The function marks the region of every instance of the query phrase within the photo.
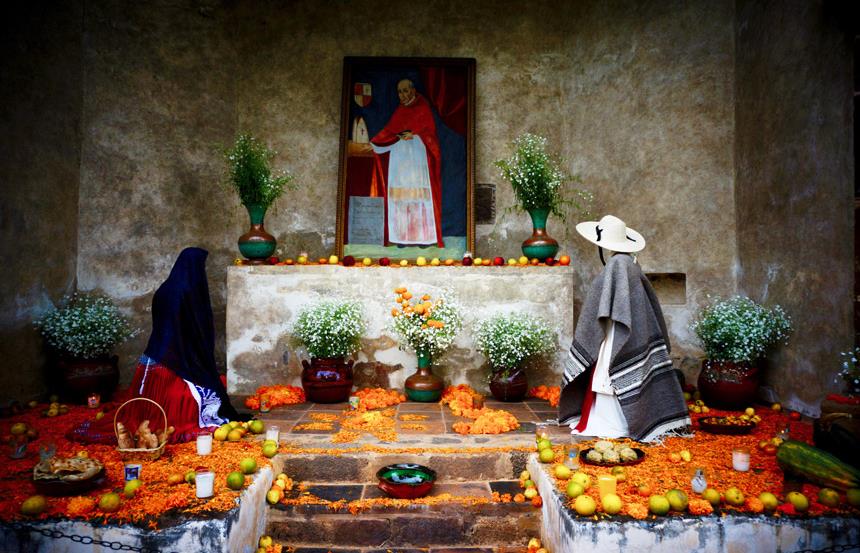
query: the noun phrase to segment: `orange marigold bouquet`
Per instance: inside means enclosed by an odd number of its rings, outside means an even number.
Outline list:
[[[302,403],[305,401],[305,394],[303,388],[289,385],[275,385],[273,386],[262,386],[257,389],[256,393],[245,400],[246,407],[256,410],[260,409],[264,395],[267,401],[269,408]]]
[[[498,434],[517,429],[520,426],[517,419],[510,413],[506,411],[484,408],[481,413],[475,421],[470,423],[465,422],[455,423],[452,428],[458,433],[463,434]]]
[[[380,388],[364,388],[357,391],[353,394],[359,398],[359,410],[368,410],[384,408],[398,404],[406,401],[406,396],[395,390],[387,390]]]
[[[455,416],[462,416],[468,418],[476,419],[480,414],[483,403],[483,396],[468,385],[464,384],[454,386],[450,386],[445,389],[440,400],[443,405],[447,404]]]
[[[544,400],[549,402],[550,406],[557,407],[559,403],[560,395],[560,386],[551,386],[541,385],[529,390],[528,397],[533,397]]]

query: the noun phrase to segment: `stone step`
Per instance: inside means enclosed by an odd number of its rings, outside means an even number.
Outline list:
[[[418,548],[422,550],[459,551],[460,546],[476,552],[496,551],[503,547],[513,551],[523,547],[529,538],[540,534],[540,511],[527,503],[463,503],[445,500],[428,504],[412,503],[403,507],[372,501],[368,509],[351,515],[347,510],[332,511],[329,505],[278,505],[271,508],[268,515],[267,532],[280,543],[296,547],[382,548]],[[465,498],[490,499],[493,491],[512,494],[520,491],[516,480],[487,482],[443,483],[434,487],[431,497],[447,493]],[[375,499],[384,497],[375,485],[304,484],[304,493],[330,501],[342,500]],[[293,498],[303,493],[295,491]]]
[[[413,548],[409,547],[405,548],[355,548],[301,547],[295,548],[290,551],[293,553],[527,553],[527,547],[523,546],[508,547],[504,546],[500,547],[444,547],[422,548]]]

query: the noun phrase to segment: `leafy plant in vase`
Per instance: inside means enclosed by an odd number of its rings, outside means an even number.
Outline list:
[[[274,253],[276,245],[276,239],[264,229],[263,223],[266,211],[282,195],[285,188],[296,189],[292,176],[285,173],[273,174],[269,164],[276,153],[250,135],[240,134],[232,147],[224,153],[228,171],[227,184],[236,191],[243,206],[247,209],[250,218],[251,228],[239,238],[238,243],[240,251],[250,264],[262,264]]]
[[[462,328],[462,319],[459,306],[452,300],[443,295],[435,299],[429,294],[414,296],[404,287],[395,288],[395,302],[399,305],[391,310],[392,318],[391,329],[399,337],[401,344],[416,353],[418,363],[417,372],[406,379],[405,387],[407,396],[411,401],[428,402],[439,401],[445,385],[441,378],[433,374],[431,366],[434,358],[438,358],[452,343]]]
[[[63,298],[62,304],[46,313],[35,325],[57,356],[57,367],[60,372],[64,391],[76,401],[83,402],[90,393],[97,392],[105,399],[109,398],[118,383],[119,374],[117,366],[118,357],[110,354],[114,347],[137,334],[138,330],[133,329],[109,297],[96,294],[76,294]]]
[[[302,385],[309,400],[318,403],[335,403],[347,400],[353,385],[353,360],[344,359],[360,349],[362,336],[366,330],[366,325],[361,304],[356,301],[325,300],[317,303],[301,311],[298,316],[292,332],[298,343],[303,346],[311,357],[311,361],[303,360]]]
[[[698,380],[698,387],[706,403],[732,408],[742,408],[754,401],[759,382],[759,362],[773,345],[786,341],[791,331],[791,320],[778,304],[770,310],[743,296],[736,296],[727,300],[717,299],[703,309],[691,327],[701,341],[707,357],[702,363],[702,368]]]
[[[860,348],[854,348],[854,351],[840,352],[840,356],[842,359],[841,368],[838,374],[844,382],[844,392],[849,396],[860,396],[860,364],[857,363],[860,358]]]
[[[517,201],[517,207],[528,212],[532,220],[533,226],[533,235],[522,243],[523,254],[528,258],[542,260],[555,257],[559,248],[558,242],[546,233],[546,222],[549,214],[553,214],[565,221],[565,208],[571,208],[581,213],[586,212],[591,199],[591,194],[580,189],[566,190],[566,185],[571,182],[580,183],[581,179],[577,176],[571,175],[562,169],[563,159],[546,151],[547,139],[541,136],[525,133],[513,140],[514,152],[510,158],[496,161],[495,165],[501,170],[501,176],[511,184]]]

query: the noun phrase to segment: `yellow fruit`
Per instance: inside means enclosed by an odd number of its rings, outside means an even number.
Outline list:
[[[688,505],[688,496],[682,491],[677,489],[673,489],[668,491],[665,495],[673,511],[682,512],[686,510]]]
[[[530,478],[530,474],[527,470],[523,470],[520,475],[520,480],[529,480]]]
[[[228,474],[226,478],[226,483],[229,488],[233,490],[241,490],[244,485],[245,479],[244,475],[240,471],[235,471]]]
[[[749,407],[745,409],[744,414],[748,416],[749,417],[751,417],[755,415],[755,411],[754,408],[750,407]]]
[[[264,535],[260,537],[258,544],[259,547],[263,547],[265,548],[269,547],[273,545],[273,540],[270,536],[266,535]]]
[[[543,438],[544,439],[540,439],[537,443],[537,447],[538,451],[549,448],[552,448],[552,444],[550,440]]]
[[[362,259],[362,265],[367,266],[373,265],[372,264],[372,260],[370,258],[366,257]]]
[[[507,264],[510,266],[514,266],[517,265],[517,260],[513,258],[511,258],[507,260]]]
[[[14,435],[20,435],[26,433],[28,429],[26,424],[22,422],[17,423],[13,424],[9,432]]]
[[[427,265],[427,261],[425,257],[421,256],[419,256],[416,260],[416,265],[419,266],[425,266]]]
[[[430,265],[433,266],[439,266],[441,263],[439,259],[438,258],[434,258],[430,261]]]
[[[183,475],[178,473],[173,473],[169,475],[167,479],[168,485],[176,485],[181,483],[185,480],[184,479]]]
[[[278,446],[272,443],[268,443],[263,445],[262,449],[262,453],[265,457],[270,458],[274,457],[278,451]]]
[[[774,403],[773,405],[772,403],[771,409],[778,412],[782,410],[782,407],[780,403]]]
[[[219,441],[226,441],[229,433],[229,430],[223,427],[220,427],[214,431],[213,436],[214,440]]]
[[[625,467],[621,466],[616,466],[611,469],[611,474],[616,477],[617,482],[622,482],[626,481],[627,475]]]
[[[250,457],[245,457],[240,462],[240,468],[243,474],[251,474],[257,471],[257,463],[255,459]]]
[[[584,493],[584,487],[580,484],[570,479],[566,488],[566,493],[569,498],[574,498],[578,497]]]
[[[538,492],[536,488],[532,487],[531,487],[529,488],[528,488],[523,492],[525,497],[530,500],[537,496]]]
[[[529,551],[536,550],[540,548],[541,548],[541,543],[539,539],[537,538],[531,538],[527,544],[527,548]]]
[[[667,514],[670,508],[670,504],[668,500],[665,496],[659,495],[652,495],[649,499],[649,509],[651,513],[662,516]]]
[[[265,426],[262,420],[256,420],[249,421],[248,427],[252,433],[257,434],[262,434],[265,430]]]
[[[231,421],[228,423],[226,423],[229,428],[231,429],[235,429],[241,426],[241,423],[238,421]]]
[[[522,481],[522,487],[527,489],[535,487],[535,484],[533,480],[529,479],[528,480]]]
[[[110,492],[102,495],[99,500],[98,505],[101,510],[107,512],[114,512],[118,510],[120,506],[121,500],[119,494]]]
[[[97,420],[99,420],[103,418],[105,414],[101,411],[100,411],[96,413],[95,418]]]
[[[604,512],[608,514],[612,515],[616,514],[620,512],[622,507],[622,502],[619,496],[612,494],[608,494],[603,497],[601,501]]]
[[[809,506],[809,501],[806,496],[799,492],[794,491],[787,494],[787,499],[794,507],[798,512],[804,512],[808,510]]]
[[[850,505],[856,507],[860,506],[860,488],[851,488],[847,490],[846,495],[847,500]]]
[[[518,260],[519,265],[528,265],[529,261],[527,257],[525,256],[521,256]]]
[[[40,495],[36,495],[28,498],[22,503],[20,510],[21,513],[26,516],[36,516],[42,513],[46,510],[48,505],[45,497]]]
[[[556,478],[560,479],[565,480],[569,479],[572,473],[571,469],[564,465],[560,464],[556,465],[554,470]]]
[[[720,493],[716,490],[712,488],[707,488],[702,494],[703,499],[707,500],[711,505],[715,507],[719,506],[721,502],[721,498]]]
[[[227,436],[227,440],[231,442],[239,441],[242,439],[243,433],[238,429],[234,429],[229,432]]]
[[[192,470],[186,472],[184,476],[185,481],[189,484],[194,485],[196,482],[196,472]]]
[[[777,497],[772,493],[768,492],[764,492],[759,495],[759,499],[762,503],[766,511],[772,511],[776,509],[779,503]]]
[[[277,504],[280,500],[282,495],[282,490],[274,488],[268,491],[266,495],[266,499],[269,504],[273,505]]]
[[[287,480],[288,478],[288,477],[285,472],[284,474],[283,472],[277,475],[277,479],[280,480]]]
[[[740,506],[744,504],[744,495],[737,487],[732,487],[727,489],[725,493],[725,499],[726,503],[735,506]]]
[[[818,497],[818,501],[822,504],[829,507],[834,507],[838,505],[840,500],[838,492],[830,488],[822,488],[819,492]]]
[[[710,407],[704,406],[701,407],[701,411],[704,415],[705,414],[709,413],[710,409],[708,408]]]
[[[579,495],[574,502],[574,508],[579,515],[585,516],[589,516],[593,515],[597,507],[596,502],[590,496],[584,495]]]
[[[553,462],[555,458],[555,454],[551,448],[546,448],[539,451],[539,458],[540,462],[545,463],[549,463]]]
[[[334,265],[334,264],[338,264],[339,261],[338,256],[334,255],[330,255],[328,259],[328,263]]]
[[[591,479],[588,474],[578,471],[572,475],[571,480],[581,485],[584,489],[588,489],[591,485]]]
[[[687,450],[682,450],[680,453],[680,456],[684,462],[690,462],[692,457],[690,452]]]
[[[77,452],[76,457],[83,458],[88,458],[89,456],[88,452],[86,450],[82,450]]]
[[[123,492],[127,498],[133,498],[138,490],[142,484],[142,481],[138,479],[134,479],[126,482]]]
[[[401,267],[405,267],[408,266],[409,263],[408,260],[403,259],[403,260],[400,261],[399,264]]]

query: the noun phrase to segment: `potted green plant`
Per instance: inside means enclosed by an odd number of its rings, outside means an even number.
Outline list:
[[[774,344],[786,341],[791,331],[791,320],[779,305],[769,309],[744,296],[736,296],[726,300],[717,298],[709,305],[703,308],[691,327],[701,341],[706,354],[698,380],[698,387],[706,403],[734,408],[747,406],[754,400],[759,381],[759,362]]]
[[[565,208],[571,208],[580,212],[585,212],[591,200],[591,194],[580,189],[566,190],[568,183],[582,183],[579,176],[569,174],[562,167],[564,163],[560,157],[547,152],[547,138],[529,133],[525,133],[513,140],[514,152],[510,158],[498,160],[494,163],[501,171],[501,176],[511,184],[517,201],[517,207],[528,212],[533,222],[533,235],[522,243],[523,254],[530,259],[535,258],[541,260],[555,256],[558,251],[558,242],[546,233],[546,222],[549,214],[553,214],[565,221]]]
[[[844,385],[844,392],[850,396],[856,396],[860,395],[860,364],[857,363],[860,358],[860,348],[855,347],[852,351],[840,352],[840,356],[842,359],[841,368],[838,374],[843,381]]]
[[[355,300],[325,300],[312,305],[302,310],[297,317],[293,330],[293,334],[300,345],[304,346],[311,358],[310,362],[303,360],[302,383],[307,399],[317,403],[335,403],[347,400],[353,385],[352,359],[345,358],[361,348],[361,339],[366,329],[362,305]]]
[[[240,133],[232,147],[224,152],[227,165],[227,184],[235,190],[243,206],[248,210],[251,226],[249,231],[241,236],[238,241],[240,253],[252,264],[261,264],[274,253],[276,245],[276,239],[264,229],[263,222],[267,210],[283,193],[285,188],[295,189],[294,177],[284,172],[273,173],[270,164],[275,155],[273,151],[250,135]]]
[[[496,315],[481,321],[475,326],[477,348],[488,360],[490,364],[489,387],[494,397],[501,401],[521,401],[529,388],[526,373],[526,363],[555,350],[555,335],[547,323],[540,319],[526,314],[513,313]]]
[[[48,344],[57,356],[57,366],[60,371],[64,392],[77,401],[85,400],[88,394],[96,392],[108,399],[118,383],[118,357],[111,354],[113,348],[138,333],[108,297],[96,294],[76,294],[64,297],[60,307],[53,308],[35,323]]]
[[[406,379],[405,388],[407,397],[413,401],[426,402],[439,401],[444,387],[442,379],[433,373],[431,367],[433,360],[442,354],[452,343],[462,328],[461,308],[450,296],[443,294],[434,299],[430,294],[415,296],[404,287],[394,289],[397,306],[391,312],[393,318],[390,328],[399,338],[401,347],[413,350],[417,357],[417,372]]]

